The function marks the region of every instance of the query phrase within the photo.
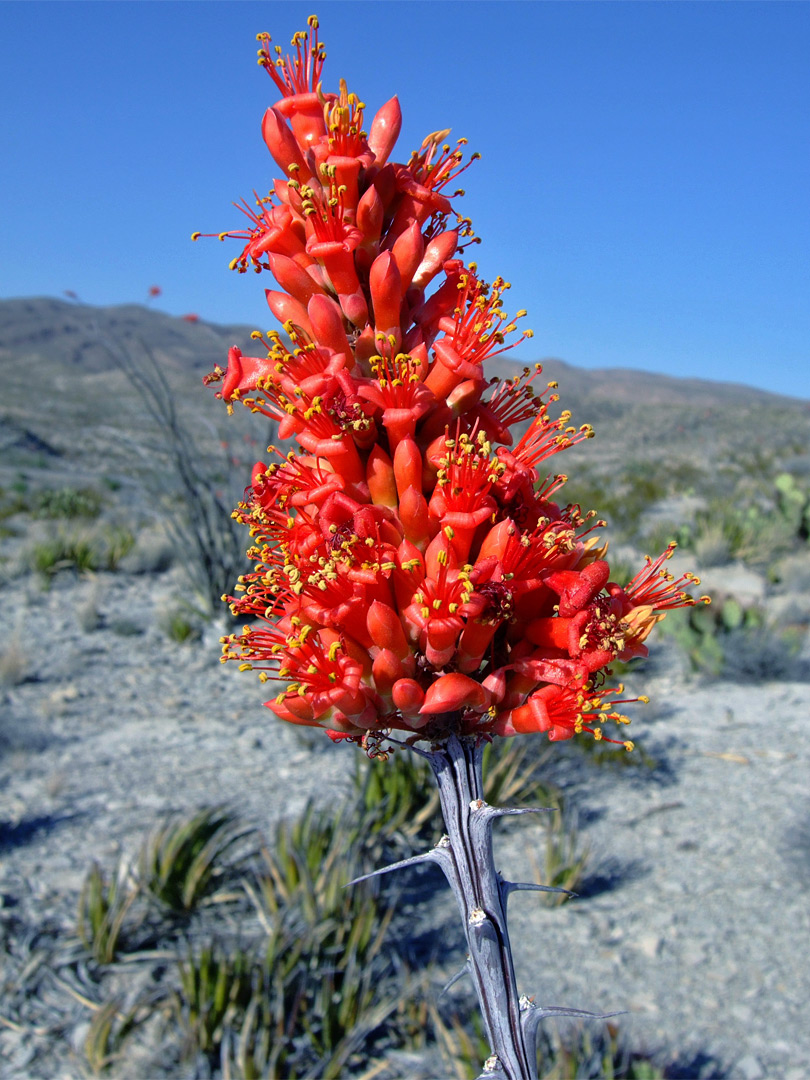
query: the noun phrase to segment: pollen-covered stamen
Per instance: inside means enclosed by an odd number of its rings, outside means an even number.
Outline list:
[[[410,408],[421,388],[422,362],[410,355],[402,352],[394,354],[393,348],[382,349],[381,353],[370,356],[369,363],[376,379],[379,391],[373,395],[386,408]],[[384,346],[388,343],[381,334],[377,341],[378,346]],[[372,397],[367,390],[366,396]]]
[[[533,529],[523,532],[508,547],[502,559],[503,574],[513,575],[516,580],[538,578],[545,571],[549,570],[576,550],[578,539],[576,524],[566,519],[550,522],[546,519],[541,519]]]
[[[277,333],[272,345],[267,352],[275,362],[275,369],[279,376],[285,376],[297,383],[301,383],[306,379],[332,372],[333,358],[327,350],[318,347],[314,344],[308,343],[302,347],[294,348],[292,352],[287,349]]]
[[[403,438],[414,435],[417,422],[436,404],[434,396],[423,383],[423,365],[420,359],[409,354],[395,351],[395,340],[378,333],[376,344],[380,352],[370,357],[369,362],[374,378],[361,381],[357,390],[358,395],[382,412],[382,421],[387,431],[392,451]]]
[[[449,132],[449,128],[429,134],[424,140],[419,152],[413,152],[407,165],[415,180],[424,187],[438,193],[452,180],[458,176],[480,157],[479,153],[472,154],[469,161],[462,165],[463,157],[463,148],[467,143],[466,138],[459,139],[455,149],[451,149],[450,145],[444,142]]]
[[[614,688],[605,688],[595,694],[591,684],[586,684],[582,691],[576,691],[570,688],[563,688],[560,694],[548,702],[548,712],[553,724],[549,739],[568,737],[562,734],[553,735],[557,727],[574,727],[570,734],[579,734],[583,731],[590,733],[596,741],[603,741],[625,746],[626,749],[633,749],[633,743],[605,737],[601,726],[609,722],[627,726],[631,721],[624,713],[617,711],[616,706],[639,702],[646,703],[648,699],[644,697],[629,699],[613,696],[623,694],[624,688],[621,684]]]
[[[195,241],[200,238],[216,238],[221,241],[228,239],[237,239],[245,243],[242,253],[230,262],[230,269],[243,273],[252,267],[256,272],[270,268],[269,264],[261,262],[261,256],[266,252],[266,238],[275,227],[270,215],[272,210],[272,195],[261,197],[254,191],[255,201],[258,213],[243,199],[232,204],[252,222],[250,228],[229,230],[218,233],[204,233],[197,231],[192,234],[191,239]]]
[[[362,235],[356,227],[351,223],[349,211],[345,201],[345,188],[336,182],[334,172],[327,164],[320,169],[328,191],[319,193],[309,186],[300,187],[301,211],[313,240],[318,244],[339,244],[345,246],[347,251],[353,250],[361,241]]]
[[[343,431],[358,434],[369,431],[373,425],[373,421],[365,413],[359,396],[349,396],[341,389],[337,389],[328,399],[328,412]]]
[[[461,432],[454,440],[447,440],[447,455],[441,459],[434,495],[430,504],[431,513],[440,518],[443,525],[455,529],[473,529],[484,522],[496,508],[496,502],[489,493],[504,469],[499,462],[491,458],[491,446],[483,431],[473,432],[473,437]]]
[[[333,554],[344,553],[348,553],[353,545],[359,542],[359,538],[353,528],[351,522],[344,522],[343,524],[331,526],[328,544],[329,548]]]
[[[593,428],[586,423],[578,429],[568,424],[571,416],[570,411],[564,411],[557,420],[552,420],[548,415],[548,405],[557,400],[557,395],[552,395],[548,402],[543,402],[533,423],[512,451],[512,455],[524,466],[534,468],[542,461],[594,435]]]
[[[294,57],[289,56],[283,57],[281,46],[274,46],[275,58],[271,55],[270,46],[272,39],[268,33],[257,34],[256,39],[260,44],[258,55],[258,62],[268,73],[284,97],[315,92],[321,78],[321,73],[326,56],[325,46],[319,41],[318,34],[319,24],[316,16],[312,15],[308,19],[308,31],[296,31],[290,43],[296,51]]]
[[[261,485],[256,489],[255,497],[265,508],[277,507],[286,513],[290,508],[321,504],[329,494],[344,487],[344,479],[330,469],[325,467],[326,463],[315,459],[307,459],[290,451],[282,466],[272,462],[262,478]]]
[[[366,615],[370,602],[364,595],[363,590],[352,581],[342,565],[335,559],[322,556],[315,565],[303,565],[291,587],[304,613],[310,619],[324,626],[334,626],[350,633],[365,644],[369,644],[365,624]]]
[[[656,560],[648,556],[645,557],[646,566],[622,589],[615,585],[610,591],[618,595],[624,594],[630,607],[638,607],[647,606],[659,612],[697,604],[710,602],[708,597],[696,598],[684,591],[684,587],[700,585],[700,579],[691,573],[684,573],[677,579],[670,573],[664,569],[664,565],[673,555],[677,545],[673,540]]]
[[[258,389],[262,391],[274,387],[282,391],[287,399],[296,398],[298,386],[303,386],[316,394],[326,383],[327,378],[340,372],[345,367],[345,358],[341,355],[315,345],[308,341],[293,329],[294,340],[299,344],[290,351],[277,332],[271,331],[265,336],[255,330],[251,336],[262,341],[267,350],[267,372],[265,378],[258,383]]]
[[[486,429],[494,441],[511,445],[513,439],[509,429],[514,426],[536,418],[539,412],[548,407],[548,402],[543,402],[543,397],[558,387],[555,382],[549,383],[544,391],[539,396],[531,384],[542,372],[542,365],[537,363],[533,372],[525,367],[521,375],[505,381],[494,377],[491,382],[495,389],[490,398],[480,402],[476,410],[481,423]]]
[[[366,134],[362,129],[363,117],[365,106],[354,93],[349,93],[345,79],[340,79],[340,93],[333,102],[324,101],[324,117],[327,128],[330,151],[334,154],[347,157],[358,157],[367,149]]]
[[[595,740],[622,744],[628,751],[633,749],[632,742],[607,738],[602,732],[602,725],[611,722],[621,725],[629,724],[629,718],[615,707],[637,701],[646,703],[648,699],[644,697],[629,699],[614,696],[624,693],[624,687],[606,688],[596,692],[592,683],[561,685],[548,684],[530,695],[525,704],[499,715],[491,729],[496,732],[509,735],[547,731],[550,741],[566,740],[584,731],[592,734]]]
[[[413,595],[412,602],[405,612],[405,619],[416,631],[420,648],[425,654],[427,662],[435,667],[443,667],[455,654],[458,635],[464,625],[460,609],[471,600],[472,588],[469,576],[469,568],[449,570],[447,551],[446,547],[438,552],[434,576],[426,577]]]
[[[452,316],[440,319],[439,324],[446,336],[444,340],[470,364],[480,365],[486,360],[517,346],[521,341],[532,336],[532,331],[526,329],[518,340],[508,345],[504,344],[507,335],[517,329],[516,319],[523,317],[526,313],[520,310],[512,321],[503,309],[503,294],[511,286],[500,277],[496,278],[491,287],[477,277],[475,264],[471,264],[469,272],[462,274],[458,286],[460,295]]]

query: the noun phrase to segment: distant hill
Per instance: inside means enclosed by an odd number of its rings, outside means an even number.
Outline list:
[[[109,357],[98,343],[99,337],[120,343],[137,340],[164,356],[177,368],[209,369],[215,362],[224,363],[226,350],[234,343],[246,351],[256,348],[249,335],[255,326],[213,324],[202,320],[188,321],[139,304],[97,307],[46,297],[0,300],[0,362],[40,357],[68,369],[94,374],[109,369]],[[810,403],[741,385],[690,378],[686,379],[625,368],[593,369],[578,368],[558,359],[542,359],[545,377],[560,382],[566,401],[623,404],[693,404],[724,406],[757,402],[810,407]],[[495,373],[514,373],[524,365],[504,359],[491,365]]]
[[[114,403],[129,395],[109,348],[122,348],[136,357],[148,349],[175,386],[185,387],[182,398],[201,417],[211,415],[212,395],[203,393],[198,379],[217,364],[225,365],[229,346],[236,344],[248,353],[256,348],[249,336],[254,327],[184,320],[141,305],[97,307],[42,297],[0,300],[0,363],[3,369],[3,396],[0,400],[0,421],[6,429],[6,440],[38,440],[64,448],[66,433],[98,424],[100,415],[111,421],[117,413]],[[560,406],[571,410],[574,423],[591,422],[597,430],[599,451],[588,450],[588,460],[608,461],[629,455],[654,457],[673,453],[711,460],[730,447],[743,451],[759,444],[777,454],[783,446],[810,445],[810,401],[785,397],[741,385],[680,378],[627,369],[581,369],[557,359],[544,359],[541,385],[550,379],[559,382]],[[491,373],[507,378],[525,365],[503,359],[491,364]]]
[[[105,340],[117,344],[139,342],[180,369],[210,370],[216,362],[223,363],[229,347],[235,343],[245,350],[251,348],[250,333],[256,327],[220,326],[199,320],[192,322],[140,305],[95,307],[54,298],[41,297],[0,300],[0,363],[38,358],[69,371],[95,373],[110,370],[110,353],[99,343]]]

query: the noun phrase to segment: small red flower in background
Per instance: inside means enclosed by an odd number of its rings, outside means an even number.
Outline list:
[[[509,735],[542,730],[556,741],[586,730],[599,739],[605,722],[623,723],[621,687],[604,687],[610,663],[646,654],[645,638],[669,609],[696,603],[683,589],[698,580],[688,573],[675,581],[665,568],[671,547],[623,588],[611,581],[594,514],[553,500],[566,478],[538,470],[542,463],[594,434],[589,426],[572,427],[568,412],[552,419],[556,383],[536,391],[540,366],[508,381],[487,380],[484,363],[532,336],[503,310],[508,286],[501,278],[489,285],[458,256],[472,233],[468,220],[456,212],[447,185],[463,168],[463,141],[452,150],[443,131],[432,134],[406,164],[389,161],[402,124],[397,98],[385,103],[364,132],[363,107],[342,81],[339,94],[325,94],[319,83],[325,55],[314,16],[307,31],[293,37],[294,57],[271,56],[268,35],[260,35],[259,59],[284,97],[265,114],[262,134],[283,177],[246,212],[248,229],[218,234],[245,243],[231,268],[271,272],[280,289],[266,289],[267,303],[288,336],[253,334],[264,354],[253,358],[232,347],[227,366],[206,377],[230,409],[238,402],[277,421],[281,440],[295,439],[299,449],[257,464],[237,516],[251,529],[254,570],[241,578],[230,607],[252,623],[224,640],[223,660],[234,659],[280,686],[269,707],[281,720],[326,728],[332,738],[364,739],[394,729],[436,740],[452,732]]]

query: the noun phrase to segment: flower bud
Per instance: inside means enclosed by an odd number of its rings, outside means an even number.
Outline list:
[[[419,226],[414,221],[395,241],[391,250],[395,262],[400,276],[400,294],[404,296],[421,261],[424,253],[424,240]]]
[[[452,258],[457,248],[459,235],[458,230],[448,230],[433,238],[426,246],[423,257],[413,276],[412,284],[418,288],[424,289],[442,268],[445,261]]]
[[[373,644],[379,648],[391,651],[397,658],[402,659],[411,654],[399,616],[391,606],[375,600],[371,605],[367,614],[367,628]]]
[[[394,683],[391,692],[391,696],[395,706],[404,716],[411,718],[417,717],[425,700],[425,692],[417,682],[410,678],[401,678]]]
[[[394,509],[397,505],[397,490],[393,465],[390,458],[381,447],[375,445],[370,452],[367,464],[367,481],[372,502],[376,505],[388,506]]]
[[[304,330],[310,337],[314,336],[311,324],[306,309],[303,304],[286,293],[274,290],[265,290],[266,297],[268,305],[276,318],[284,325],[290,322]]]
[[[453,672],[439,677],[427,690],[424,703],[420,710],[421,714],[437,714],[454,712],[462,708],[482,709],[488,707],[490,695],[483,685],[466,675],[458,672]]]
[[[316,295],[311,298],[307,307],[308,317],[313,330],[313,336],[318,343],[344,355],[348,365],[353,365],[354,357],[344,327],[343,320],[340,308],[332,298],[325,295]]]
[[[373,262],[369,276],[369,281],[376,331],[386,333],[393,330],[399,331],[401,316],[401,299],[402,295],[400,274],[393,256],[390,252],[384,252]]]
[[[411,486],[421,493],[422,465],[422,457],[417,445],[412,437],[405,437],[399,442],[394,453],[393,465],[398,494],[401,498],[406,490]]]
[[[386,163],[400,133],[402,122],[402,115],[398,97],[394,96],[380,108],[373,120],[368,139],[368,144],[375,156],[377,164],[381,166]]]
[[[266,144],[274,160],[286,177],[290,176],[290,165],[296,168],[296,178],[300,180],[306,180],[310,178],[310,172],[305,162],[295,137],[279,111],[275,108],[268,108],[264,116],[262,124],[262,133]]]
[[[323,295],[324,291],[309,273],[290,258],[281,254],[272,254],[268,253],[267,257],[273,274],[280,287],[303,305],[307,305],[313,295]]]

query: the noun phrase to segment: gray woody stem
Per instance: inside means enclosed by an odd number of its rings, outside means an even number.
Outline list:
[[[506,901],[509,890],[494,867],[491,832],[493,820],[502,812],[487,805],[483,797],[482,764],[484,740],[460,739],[454,735],[426,755],[437,780],[447,835],[432,853],[441,866],[455,894],[462,917],[468,947],[470,972],[475,985],[488,1039],[494,1055],[486,1064],[484,1076],[504,1076],[510,1080],[537,1080],[535,1038],[527,1039],[523,1024],[506,919]]]
[[[546,1017],[572,1016],[590,1019],[605,1019],[617,1013],[597,1014],[583,1010],[537,1005],[530,998],[518,996],[506,916],[507,898],[512,891],[525,890],[567,892],[554,887],[507,881],[495,869],[492,845],[492,824],[497,817],[542,812],[533,808],[510,809],[490,807],[483,798],[482,761],[485,739],[449,735],[428,752],[410,745],[411,749],[428,760],[437,780],[446,833],[433,849],[357,878],[356,882],[408,866],[430,862],[440,865],[455,895],[461,913],[468,947],[468,969],[474,982],[492,1054],[477,1080],[537,1080],[537,1031],[540,1020]]]

